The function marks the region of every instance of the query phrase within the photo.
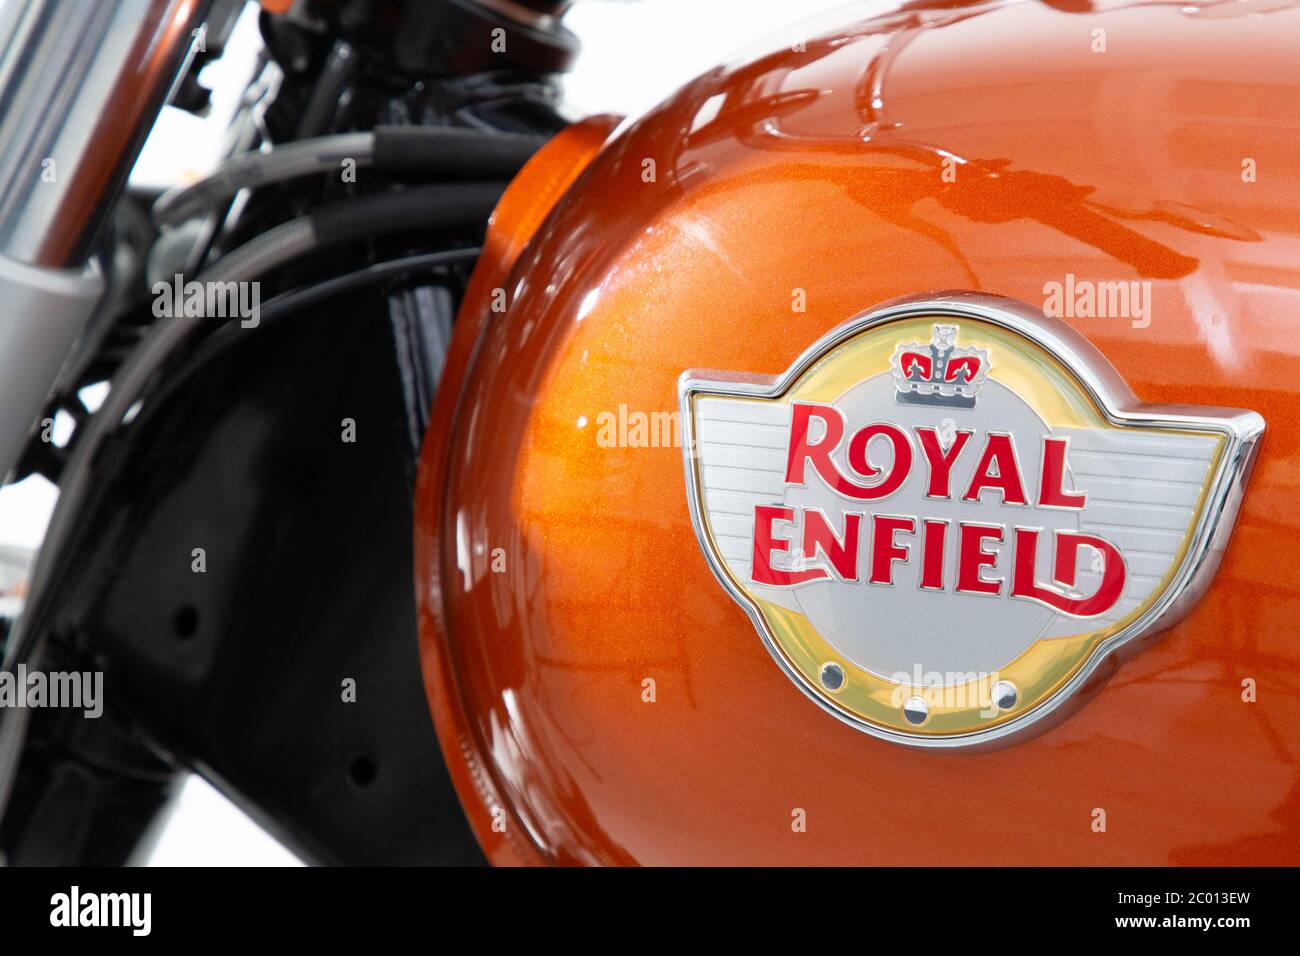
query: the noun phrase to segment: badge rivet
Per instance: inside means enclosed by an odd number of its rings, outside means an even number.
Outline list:
[[[821,667],[820,678],[822,684],[827,690],[836,691],[843,687],[845,679],[843,670],[839,664],[832,662],[828,662]]]
[[[903,715],[910,724],[919,726],[928,719],[928,706],[921,696],[911,696],[903,703]]]
[[[992,689],[992,701],[999,710],[1004,711],[1011,709],[1016,705],[1018,698],[1017,688],[1010,682],[1004,680],[996,682]]]

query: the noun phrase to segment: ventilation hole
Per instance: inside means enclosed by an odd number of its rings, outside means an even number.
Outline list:
[[[197,609],[192,605],[187,604],[178,608],[173,617],[173,629],[177,638],[184,640],[188,640],[196,634],[199,624],[199,615]]]
[[[358,788],[365,788],[371,785],[377,776],[377,766],[373,759],[364,755],[359,755],[352,760],[348,768],[348,777],[351,783]]]

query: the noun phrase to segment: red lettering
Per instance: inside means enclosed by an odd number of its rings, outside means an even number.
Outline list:
[[[1003,528],[961,523],[958,568],[957,592],[991,594],[995,595],[1001,592],[1002,579],[986,580],[982,577],[983,568],[994,567],[998,555],[984,550],[983,541],[991,539],[1001,542],[1003,538]]]
[[[899,531],[915,533],[915,521],[911,518],[877,515],[873,519],[870,583],[893,585],[893,566],[896,561],[907,559],[911,550],[905,545],[901,546],[896,543],[895,534]]]
[[[853,435],[848,448],[847,459],[851,468],[868,480],[874,480],[881,474],[881,470],[871,465],[866,453],[870,440],[878,436],[883,437],[891,443],[893,451],[893,461],[890,471],[879,484],[859,490],[863,493],[853,495],[865,500],[882,499],[897,491],[904,483],[910,472],[913,456],[912,447],[905,433],[896,426],[886,423],[874,423],[859,430]]]
[[[847,453],[850,466],[869,481],[881,475],[881,470],[870,465],[866,455],[867,442],[877,435],[884,435],[894,446],[894,461],[890,471],[879,484],[870,486],[860,485],[842,476],[830,456],[844,438],[845,422],[842,413],[833,406],[823,406],[795,402],[792,407],[792,421],[785,479],[787,483],[802,485],[806,479],[806,466],[809,462],[827,486],[844,496],[858,500],[875,500],[888,496],[902,486],[910,470],[913,450],[906,436],[898,427],[882,423],[868,426],[858,431],[851,439]],[[808,438],[812,419],[824,422],[826,432],[821,441],[814,443]]]
[[[1063,588],[1071,589],[1075,586],[1080,548],[1087,547],[1101,553],[1103,563],[1102,580],[1094,594],[1085,598],[1074,598],[1035,583],[1036,559],[1039,533],[1037,529],[1015,528],[1015,563],[1011,596],[1037,600],[1059,611],[1081,617],[1097,616],[1111,609],[1122,595],[1126,578],[1126,569],[1121,555],[1113,545],[1097,536],[1067,531],[1057,531],[1054,576],[1056,583]]]
[[[975,501],[986,487],[1000,490],[1004,503],[1023,505],[1027,503],[1011,437],[1005,434],[990,433],[982,456],[975,470],[964,500]]]
[[[757,505],[755,509],[755,524],[753,544],[751,578],[755,583],[777,586],[787,586],[830,577],[824,569],[818,568],[790,571],[774,568],[771,563],[771,557],[774,552],[785,552],[789,550],[789,541],[775,536],[772,525],[777,521],[793,522],[795,509],[788,507]]]
[[[922,575],[920,586],[927,589],[941,590],[944,586],[944,551],[948,524],[947,520],[926,519],[923,524],[924,530],[922,549]]]
[[[823,480],[833,487],[839,476],[830,456],[843,438],[845,425],[842,413],[832,406],[818,406],[795,402],[792,407],[792,420],[785,482],[801,485],[805,483],[805,466],[809,461]],[[809,439],[810,423],[815,418],[824,423],[825,431],[822,441],[813,444]]]
[[[1081,509],[1086,505],[1086,495],[1066,492],[1063,487],[1066,465],[1066,453],[1068,446],[1068,439],[1058,438],[1044,438],[1044,444],[1039,499],[1039,506]]]
[[[804,524],[803,551],[807,557],[814,558],[818,548],[828,560],[840,578],[847,581],[856,581],[862,515],[855,513],[846,513],[844,534],[842,540],[837,539],[827,519],[819,510],[804,511]]]
[[[1009,583],[1008,596],[1038,601],[1060,612],[1092,618],[1111,610],[1123,595],[1127,572],[1120,550],[1099,536],[1071,531],[1054,531],[1053,578],[1042,585],[1035,578],[1040,529],[1017,527],[1009,544],[1003,527],[963,521],[957,525],[956,593],[1000,595]],[[885,422],[870,423],[851,434],[844,451],[845,466],[842,472],[831,457],[846,439],[846,420],[841,410],[829,405],[794,402],[785,480],[788,484],[805,485],[809,464],[830,490],[859,501],[881,500],[898,491],[909,477],[915,454],[911,438],[901,427]],[[829,579],[858,582],[863,521],[869,515],[845,511],[840,534],[824,511],[763,504],[755,508],[751,578],[757,585],[788,586]],[[920,535],[920,588],[944,590],[950,520],[871,515],[872,535],[868,582],[893,586],[896,565],[910,561],[912,544],[898,542],[898,534]],[[1009,434],[990,433],[962,500],[977,503],[986,489],[997,490],[1004,504],[1029,505],[1013,440]],[[952,472],[976,432],[958,429],[946,450],[935,427],[915,427],[916,436],[928,467],[927,498],[952,499]],[[1044,437],[1037,504],[1043,507],[1084,509],[1087,495],[1066,489],[1069,439]],[[810,565],[788,570],[772,566],[773,556],[791,551],[792,541],[776,534],[776,522],[794,523],[802,517],[802,550]],[[1092,596],[1072,595],[1084,547],[1098,555],[1101,580]],[[891,444],[892,460],[888,467],[873,464],[867,453],[872,442],[879,438]],[[1013,566],[1010,573],[995,574],[1002,551],[992,545],[1007,543]],[[820,421],[825,431],[819,442],[809,439],[813,421]]]
[[[944,453],[936,429],[929,427],[917,427],[916,432],[929,466],[928,496],[938,498],[950,498],[950,476],[952,467],[973,434],[970,430],[956,430],[951,447]]]

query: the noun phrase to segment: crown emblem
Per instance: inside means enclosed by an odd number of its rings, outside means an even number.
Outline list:
[[[891,368],[897,391],[896,398],[899,403],[966,408],[974,408],[977,394],[987,377],[989,367],[988,352],[982,349],[955,345],[958,327],[954,324],[934,324],[929,344],[913,342],[899,344],[891,361]]]

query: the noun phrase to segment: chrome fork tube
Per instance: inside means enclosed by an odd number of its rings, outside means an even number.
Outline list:
[[[103,282],[96,265],[87,262],[90,245],[190,53],[195,26],[210,0],[0,0],[0,304],[0,480],[10,473],[73,344],[102,293]]]
[[[105,203],[127,172],[190,51],[196,11],[207,4],[195,0],[0,0],[0,254],[34,265],[66,267],[85,257],[87,244],[105,210]]]

